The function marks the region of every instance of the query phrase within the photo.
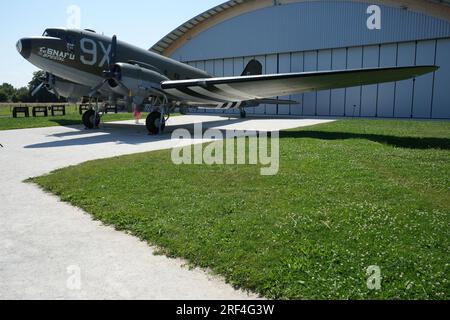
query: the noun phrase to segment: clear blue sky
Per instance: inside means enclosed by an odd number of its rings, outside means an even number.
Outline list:
[[[7,82],[17,87],[27,85],[33,73],[37,69],[22,58],[15,49],[15,45],[18,39],[28,36],[40,36],[47,27],[65,27],[68,19],[67,8],[72,5],[80,6],[81,11],[81,27],[93,29],[106,35],[112,35],[117,34],[120,39],[147,49],[176,27],[198,14],[226,1],[224,0],[165,0],[161,1],[141,0],[118,1],[114,0],[73,0],[69,1],[63,0],[16,0],[12,1],[0,1],[0,83]]]

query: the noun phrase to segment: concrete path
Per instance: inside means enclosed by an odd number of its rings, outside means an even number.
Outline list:
[[[206,122],[206,127],[217,127],[223,129],[243,129],[278,130],[312,125],[325,122],[318,120],[283,119],[272,120],[258,119],[242,120],[211,116],[184,116],[170,119],[168,134],[158,137],[148,136],[144,127],[125,122],[103,125],[99,131],[87,131],[79,127],[59,127],[5,131],[0,131],[0,180],[0,299],[254,299],[255,295],[234,289],[219,278],[201,270],[188,270],[182,260],[153,255],[155,249],[133,237],[104,226],[82,211],[60,201],[54,196],[45,193],[35,186],[21,182],[30,177],[40,176],[56,169],[78,164],[90,160],[168,148],[180,145],[180,141],[170,139],[170,131],[179,127],[190,127],[193,123]]]

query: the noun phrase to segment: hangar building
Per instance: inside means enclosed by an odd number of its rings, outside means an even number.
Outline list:
[[[437,65],[441,68],[437,72],[414,79],[400,82],[343,89],[330,90],[285,97],[300,102],[295,105],[263,105],[257,108],[247,110],[250,114],[347,117],[450,119],[450,0],[249,0],[231,0],[201,14],[182,25],[170,33],[151,48],[155,52],[168,56],[204,70],[215,76],[226,76],[241,75],[246,63],[255,58],[260,61],[265,74],[308,71],[419,65]]]

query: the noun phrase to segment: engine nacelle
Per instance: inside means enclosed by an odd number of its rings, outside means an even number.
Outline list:
[[[117,63],[114,67],[114,79],[110,79],[108,83],[112,91],[123,96],[131,95],[145,98],[149,96],[154,92],[156,93],[155,89],[158,89],[163,81],[170,80],[165,76],[158,72],[141,67],[141,66],[128,63]]]

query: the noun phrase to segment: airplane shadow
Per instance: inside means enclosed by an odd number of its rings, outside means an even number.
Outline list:
[[[444,138],[424,137],[426,138],[414,137],[403,137],[386,135],[368,134],[349,133],[343,132],[306,131],[284,131],[280,133],[280,137],[285,138],[307,138],[332,141],[337,140],[362,139],[387,145],[399,148],[414,149],[426,150],[427,149],[433,149],[450,150],[450,139]]]
[[[167,126],[164,135],[148,135],[147,131],[144,125],[139,125],[119,123],[104,123],[99,130],[87,130],[80,126],[71,127],[79,130],[68,132],[54,134],[50,136],[59,138],[74,137],[74,138],[31,145],[24,147],[27,149],[54,148],[72,146],[82,146],[107,143],[113,142],[119,145],[123,144],[134,145],[138,145],[151,142],[157,142],[170,140],[174,131],[178,129],[185,129],[194,137],[195,130],[194,123]],[[330,141],[335,140],[363,139],[399,148],[416,149],[435,149],[450,150],[450,139],[444,138],[427,137],[423,138],[417,137],[402,137],[386,135],[340,132],[332,132],[308,130],[304,131],[280,131],[280,138],[292,138],[301,139],[307,138]],[[243,119],[237,118],[230,118],[226,116],[219,120],[202,123],[203,134],[208,129],[242,123],[254,119],[252,118]],[[224,137],[231,130],[223,129],[218,129]],[[237,130],[237,133],[244,131]]]
[[[186,129],[194,138],[195,128],[195,124],[191,123],[178,125],[168,125],[163,135],[149,135],[145,126],[140,125],[117,123],[104,123],[99,130],[88,130],[80,126],[73,127],[77,131],[66,132],[49,135],[49,137],[63,138],[74,137],[73,139],[68,139],[57,141],[53,141],[25,146],[25,149],[33,149],[56,148],[74,146],[83,146],[113,142],[119,145],[123,144],[136,145],[152,142],[157,142],[170,140],[174,131],[178,129]],[[202,123],[203,132],[211,128],[241,123],[249,119],[239,119],[224,117],[222,120],[206,122]],[[227,130],[219,130],[225,135]]]
[[[60,126],[66,127],[70,126],[74,126],[81,125],[81,120],[75,120],[59,119],[55,119],[50,121],[53,122],[59,125]]]

